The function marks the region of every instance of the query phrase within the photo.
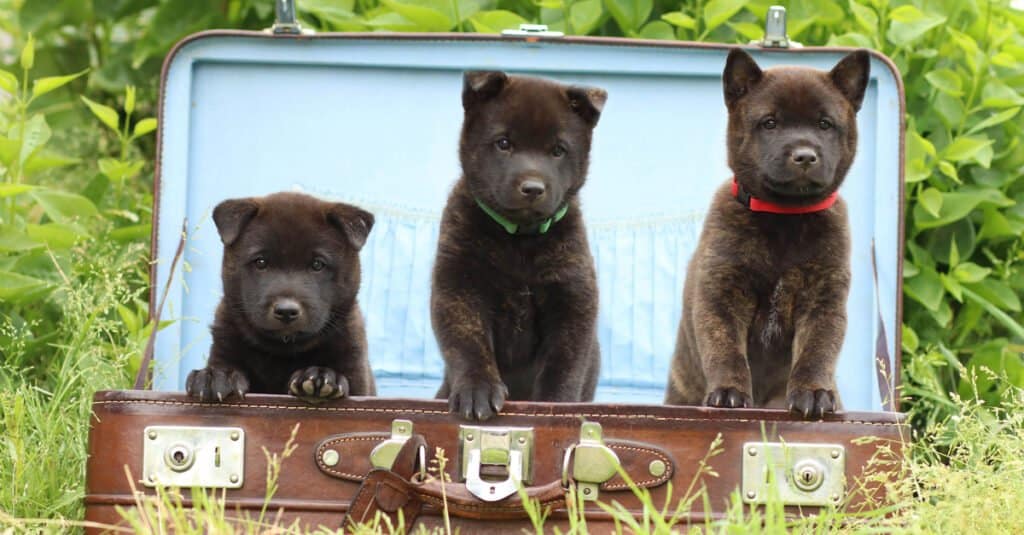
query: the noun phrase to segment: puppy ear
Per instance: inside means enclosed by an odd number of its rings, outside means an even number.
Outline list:
[[[335,203],[329,208],[326,216],[329,223],[336,227],[343,232],[348,242],[358,251],[363,247],[374,224],[374,216],[370,213],[357,207],[343,203]]]
[[[242,198],[225,200],[216,206],[213,211],[213,219],[224,245],[228,246],[235,242],[248,222],[255,216],[259,208],[259,204],[254,198]]]
[[[492,98],[499,94],[508,82],[508,77],[504,72],[496,71],[468,71],[464,73],[464,84],[462,98],[464,110],[468,110],[474,105]]]
[[[834,84],[853,106],[859,112],[869,79],[870,67],[870,56],[866,50],[860,49],[849,54],[839,61],[829,74],[830,78]]]
[[[567,95],[569,100],[569,104],[572,110],[579,115],[592,127],[596,125],[607,99],[607,92],[603,89],[594,87],[572,86],[567,89]]]
[[[733,48],[729,53],[723,73],[723,86],[725,102],[730,110],[734,107],[738,100],[749,92],[762,78],[763,72],[752,57],[746,52],[739,48]]]

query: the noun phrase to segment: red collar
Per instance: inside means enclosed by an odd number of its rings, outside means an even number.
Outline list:
[[[767,213],[791,215],[812,213],[822,211],[827,209],[834,205],[838,197],[838,192],[834,192],[824,199],[811,205],[801,206],[785,206],[758,199],[752,196],[733,178],[731,189],[731,193],[734,198],[753,212],[763,212]]]

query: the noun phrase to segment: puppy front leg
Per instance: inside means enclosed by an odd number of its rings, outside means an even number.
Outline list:
[[[446,364],[445,381],[442,392],[447,388],[450,412],[459,414],[466,419],[487,420],[496,415],[501,409],[508,394],[507,388],[501,379],[493,348],[493,336],[484,316],[487,309],[480,298],[468,288],[445,287],[435,287],[431,297],[432,324],[441,352]]]
[[[742,277],[727,277],[718,272],[718,277],[706,282],[697,290],[693,313],[694,331],[697,348],[707,385],[705,405],[715,407],[736,408],[753,406],[751,374],[747,357],[747,335],[756,305],[754,295],[741,284]]]
[[[804,275],[805,285],[804,297],[798,302],[793,347],[793,359],[787,387],[787,404],[790,410],[801,413],[805,418],[817,418],[840,409],[841,405],[835,383],[835,370],[846,329],[846,301],[850,279],[848,271],[841,266],[836,269],[825,268]]]
[[[595,285],[584,282],[568,285],[560,285],[545,289],[545,298],[539,319],[542,336],[536,357],[542,366],[533,400],[571,402],[589,401],[593,399],[584,399],[586,387],[599,373],[600,359],[599,352],[594,348],[597,316],[597,290]]]

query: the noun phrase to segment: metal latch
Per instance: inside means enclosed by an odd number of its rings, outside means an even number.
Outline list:
[[[778,500],[785,505],[802,506],[823,506],[840,503],[845,495],[845,449],[842,445],[760,442],[748,442],[743,445],[742,479],[743,502],[750,504],[763,504],[770,500]]]
[[[594,422],[584,422],[581,427],[580,442],[572,448],[566,452],[566,461],[571,453],[573,457],[572,476],[583,499],[590,501],[597,500],[600,485],[615,476],[621,463],[617,455],[603,443],[601,424]],[[565,475],[563,472],[563,484],[567,483]]]
[[[799,48],[803,46],[799,43],[788,39],[787,31],[786,12],[785,6],[770,6],[766,16],[765,29],[765,33],[762,41],[753,41],[749,44],[758,45],[764,48]]]
[[[158,485],[172,487],[239,488],[243,485],[245,433],[243,429],[236,427],[168,426],[147,426],[143,432],[143,484],[149,488]]]
[[[517,492],[520,485],[532,481],[532,457],[534,442],[533,428],[468,426],[463,424],[458,432],[461,451],[461,476],[469,492],[484,501],[499,501]]]
[[[502,36],[536,37],[546,37],[550,38],[557,37],[563,37],[565,33],[557,31],[549,31],[548,26],[543,24],[520,24],[518,29],[506,29],[502,31]]]
[[[297,22],[296,7],[296,0],[274,0],[275,10],[275,21],[271,27],[264,30],[265,32],[275,34],[310,34],[315,33],[313,30],[304,28]]]
[[[399,452],[407,440],[412,437],[413,423],[409,420],[397,419],[392,422],[391,431],[391,437],[378,445],[371,451],[370,456],[371,465],[376,468],[391,469],[396,459]]]

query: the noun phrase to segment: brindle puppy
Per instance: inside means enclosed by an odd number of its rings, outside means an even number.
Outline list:
[[[590,401],[594,395],[600,362],[596,330],[598,298],[594,264],[588,244],[577,196],[586,178],[592,134],[607,96],[601,89],[562,85],[541,79],[513,76],[500,72],[469,72],[464,75],[463,105],[465,113],[459,149],[463,175],[454,186],[443,214],[431,294],[432,324],[446,363],[445,378],[437,397],[449,399],[450,409],[466,418],[485,420],[497,414],[505,400],[562,401]]]
[[[312,401],[352,395],[375,395],[375,385],[367,357],[367,343],[363,320],[356,299],[360,284],[359,250],[364,244],[374,223],[373,215],[352,205],[326,202],[304,194],[279,193],[265,197],[226,200],[217,206],[212,214],[224,246],[222,274],[224,296],[219,305],[212,328],[213,343],[206,368],[192,371],[187,379],[187,393],[203,401],[222,401],[232,395],[242,397],[248,392],[282,394],[289,393]]]
[[[845,307],[850,280],[850,250],[846,206],[836,195],[853,161],[857,142],[856,113],[861,105],[869,78],[869,54],[863,50],[848,54],[829,72],[797,67],[779,67],[762,71],[747,53],[736,48],[729,54],[724,73],[724,95],[729,114],[727,141],[729,164],[736,178],[720,187],[712,202],[698,247],[690,261],[683,297],[683,309],[666,400],[670,404],[704,404],[715,407],[785,406],[810,418],[841,408],[834,373],[846,326]]]

